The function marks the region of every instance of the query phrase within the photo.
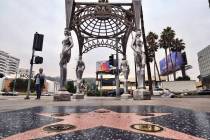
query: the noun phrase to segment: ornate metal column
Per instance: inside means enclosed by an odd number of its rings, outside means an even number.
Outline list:
[[[140,30],[140,9],[139,11],[140,4],[140,0],[135,0],[131,3],[109,3],[108,0],[99,0],[99,2],[76,2],[73,0],[66,0],[66,26],[70,31],[74,30],[78,38],[79,46],[79,55],[82,59],[83,54],[87,53],[93,49],[100,47],[105,47],[110,48],[122,54],[124,59],[126,59],[126,49],[129,36],[132,31]],[[144,72],[142,75],[143,84],[144,82]],[[120,38],[119,43],[115,38]],[[128,78],[129,76],[125,76],[126,82]],[[127,92],[127,88],[125,88],[125,92]],[[128,75],[129,71],[125,72]],[[124,84],[127,86],[127,82]],[[118,43],[116,46],[116,41]],[[82,72],[83,74],[84,68]],[[79,93],[79,88],[78,91]]]
[[[59,62],[60,68],[60,87],[58,93],[57,92],[54,96],[54,101],[69,101],[71,100],[71,96],[70,93],[68,93],[65,87],[66,83],[67,75],[67,64],[69,63],[71,56],[71,50],[74,44],[72,39],[71,32],[72,29],[70,25],[71,25],[72,13],[74,6],[73,7],[74,1],[72,0],[65,0],[66,10],[66,27],[64,32],[65,38],[62,42],[63,47],[62,51],[60,55],[60,64]]]
[[[136,90],[133,93],[133,97],[136,101],[137,100],[151,99],[151,97],[150,92],[146,90],[145,83],[145,68],[146,58],[145,53],[142,49],[143,48],[143,44],[140,38],[141,36],[141,28],[140,24],[141,16],[141,0],[133,0],[133,5],[135,13],[135,17],[136,33],[134,40],[133,38],[132,46],[131,46],[134,51],[135,62],[136,66],[136,73],[137,81],[138,85]],[[146,51],[146,45],[145,47],[145,51]]]

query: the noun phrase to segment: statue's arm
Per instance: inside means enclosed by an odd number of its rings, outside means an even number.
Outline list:
[[[135,43],[136,41],[136,37],[134,37],[134,39],[132,41],[131,47],[135,52],[135,48],[133,47],[137,44]]]
[[[71,35],[69,38],[69,41],[71,44],[70,43],[70,47],[71,49],[74,45],[73,40]]]
[[[120,69],[124,68],[122,66],[122,62],[120,65]]]
[[[143,60],[142,61],[144,62],[142,62],[144,66],[146,63],[146,56],[144,52],[142,54]]]
[[[78,65],[79,65],[77,61],[76,70],[77,72],[78,70]]]
[[[83,71],[85,68],[85,63],[83,61]]]
[[[130,72],[130,68],[128,64],[127,66],[128,72]]]

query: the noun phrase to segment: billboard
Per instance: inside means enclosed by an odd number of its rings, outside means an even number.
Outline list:
[[[106,72],[106,73],[111,71],[111,68],[109,64],[109,61],[99,61],[97,62],[96,63],[96,72]]]
[[[167,56],[168,64],[168,69],[167,71],[166,58],[163,59],[159,62],[160,66],[160,71],[161,75],[164,75],[162,76],[173,73],[174,70],[178,71],[179,70],[180,70],[182,65],[185,65],[186,62],[184,61],[183,56],[181,52],[172,52],[171,54]],[[175,68],[172,67],[174,66]]]
[[[116,81],[115,78],[110,78],[108,79],[102,79],[102,86],[112,86],[116,85]]]

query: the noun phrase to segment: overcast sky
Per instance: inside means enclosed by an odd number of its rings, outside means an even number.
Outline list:
[[[62,44],[61,43],[64,37],[63,32],[65,25],[65,6],[64,0],[0,0],[0,49],[7,52],[21,60],[20,65],[21,68],[29,68],[29,61],[31,57],[33,37],[33,35],[36,31],[45,35],[43,52],[37,54],[44,57],[44,63],[41,65],[35,65],[34,69],[36,72],[39,67],[43,67],[46,75],[55,76],[59,76],[59,54],[62,48]],[[181,38],[185,41],[187,56],[189,64],[193,66],[192,70],[187,71],[187,74],[191,76],[194,80],[199,75],[199,71],[197,59],[197,52],[210,44],[210,10],[208,6],[208,0],[143,0],[143,5],[145,21],[145,26],[146,32],[152,31],[160,34],[164,27],[171,26],[176,31],[177,37]],[[93,50],[83,56],[86,65],[86,69],[83,77],[95,77],[96,61],[104,60],[108,59],[108,57],[113,51],[107,48],[99,48]],[[78,58],[78,46],[75,35],[73,35],[75,43],[72,53],[71,61],[68,65],[68,78],[73,79],[75,78],[75,73],[76,61]],[[129,63],[131,66],[131,73],[130,77],[134,77],[133,56],[132,58],[133,53],[128,42],[128,47],[127,52]],[[158,60],[162,59],[164,56],[163,50],[159,50],[158,55]],[[128,2],[130,0],[124,0]]]

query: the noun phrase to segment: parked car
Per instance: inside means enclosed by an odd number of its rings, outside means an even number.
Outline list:
[[[163,93],[164,95],[164,89],[160,88],[155,88],[153,91],[153,95],[158,96],[162,95]]]
[[[107,96],[115,97],[116,95],[116,90],[114,90],[109,92],[108,91]],[[122,95],[124,93],[124,89],[122,88],[119,89],[120,95]]]
[[[18,96],[18,92],[5,92],[1,94],[3,95],[1,96]]]
[[[161,96],[161,97],[168,98],[173,98],[178,97],[168,89],[164,89],[164,91],[162,95]]]
[[[43,94],[42,92],[42,96],[52,96],[52,93],[48,92],[44,92]]]
[[[204,89],[206,90],[202,90],[198,92],[198,95],[210,95],[210,89]]]
[[[153,95],[158,96],[160,96],[166,93],[171,92],[169,89],[155,88],[153,91]]]

